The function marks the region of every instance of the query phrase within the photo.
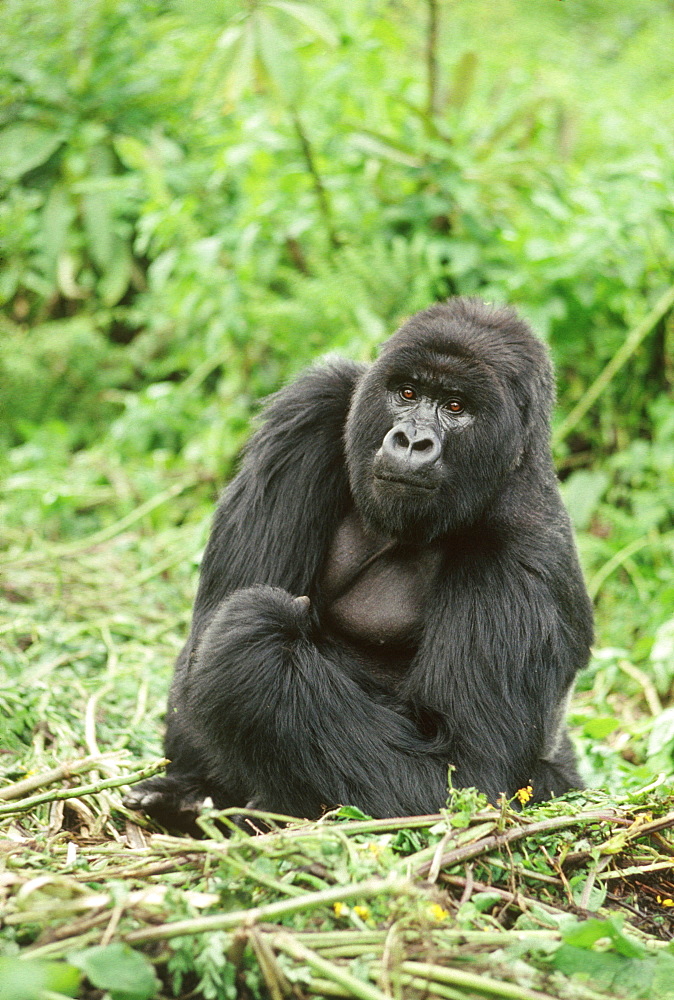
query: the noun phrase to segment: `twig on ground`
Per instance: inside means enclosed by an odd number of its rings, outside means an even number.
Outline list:
[[[76,798],[80,798],[85,795],[96,794],[106,789],[136,783],[163,770],[169,762],[167,759],[162,759],[134,773],[102,780],[88,785],[82,785],[72,788],[59,789],[29,797],[22,800],[5,805],[0,805],[0,816],[29,811],[36,806],[49,802]]]
[[[458,848],[443,855],[440,861],[440,867],[451,867],[521,839],[543,833],[551,832],[579,825],[607,822],[619,823],[624,822],[617,813],[601,811],[576,814],[576,816],[556,817],[536,823],[516,827],[507,831],[482,838],[476,842]],[[417,876],[426,875],[434,861],[430,860],[425,862],[414,871]]]
[[[104,763],[122,760],[129,755],[122,751],[115,751],[82,758],[74,761],[64,763],[54,768],[44,772],[32,775],[0,789],[0,799],[5,801],[19,798],[37,789],[95,769]]]
[[[362,882],[336,887],[287,900],[242,910],[173,922],[154,927],[139,930],[126,935],[126,941],[131,944],[160,940],[166,940],[177,936],[251,926],[262,921],[269,920],[299,912],[306,912],[317,907],[356,898],[368,898],[381,893],[391,895],[399,894],[416,895],[421,891],[407,880],[372,879]]]

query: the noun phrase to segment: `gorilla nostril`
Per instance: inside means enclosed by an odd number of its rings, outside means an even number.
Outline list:
[[[428,451],[433,448],[434,443],[430,438],[426,438],[417,441],[412,444],[412,450],[422,452]]]
[[[402,430],[398,430],[393,436],[393,443],[396,447],[400,447],[406,449],[409,447],[410,443],[409,439],[406,434]]]

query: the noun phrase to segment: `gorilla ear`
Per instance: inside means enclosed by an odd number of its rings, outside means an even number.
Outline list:
[[[517,464],[520,464],[525,454],[548,454],[550,445],[550,419],[555,400],[555,386],[553,370],[547,351],[543,345],[538,341],[539,350],[533,364],[529,368],[527,375],[518,386],[517,399],[522,418],[524,437],[523,451]]]
[[[491,362],[496,374],[502,378],[509,387],[519,412],[522,426],[523,442],[521,461],[528,455],[543,456],[549,453],[550,427],[551,412],[555,401],[555,380],[549,352],[545,344],[536,336],[527,322],[510,307],[504,306],[488,312],[483,325],[498,338],[499,349]]]

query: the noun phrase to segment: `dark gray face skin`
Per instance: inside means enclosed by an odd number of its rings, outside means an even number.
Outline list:
[[[410,359],[406,350],[382,356],[364,376],[354,396],[347,424],[347,454],[352,492],[357,509],[369,527],[404,542],[429,542],[457,529],[465,529],[477,523],[522,451],[523,427],[520,410],[504,384],[481,363],[435,351]]]
[[[346,424],[345,449],[351,493],[357,510],[369,528],[405,543],[422,544],[467,531],[478,531],[508,523],[530,504],[533,483],[554,478],[549,451],[549,414],[554,395],[551,367],[544,348],[512,311],[487,309],[468,300],[456,300],[450,305],[437,305],[412,317],[383,345],[379,358],[365,371],[355,387]]]
[[[435,491],[443,481],[443,443],[447,435],[460,432],[472,424],[474,419],[460,393],[454,390],[445,390],[442,386],[426,387],[413,380],[408,380],[387,391],[386,402],[393,424],[375,455],[373,466],[374,488],[390,489],[393,483],[414,490]]]

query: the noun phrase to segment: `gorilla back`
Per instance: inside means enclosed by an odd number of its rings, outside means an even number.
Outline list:
[[[269,400],[264,423],[247,446],[240,471],[222,497],[205,554],[190,635],[178,660],[169,701],[166,741],[167,773],[138,785],[126,802],[177,825],[208,795],[218,807],[243,805],[314,818],[328,807],[350,803],[376,817],[434,812],[446,802],[449,765],[455,786],[475,785],[493,799],[531,783],[537,801],[581,785],[563,719],[575,673],[588,662],[593,618],[549,453],[549,416],[554,394],[551,368],[544,347],[510,308],[490,308],[477,300],[458,298],[416,314],[384,344],[377,361],[366,367],[343,360],[312,368]]]

